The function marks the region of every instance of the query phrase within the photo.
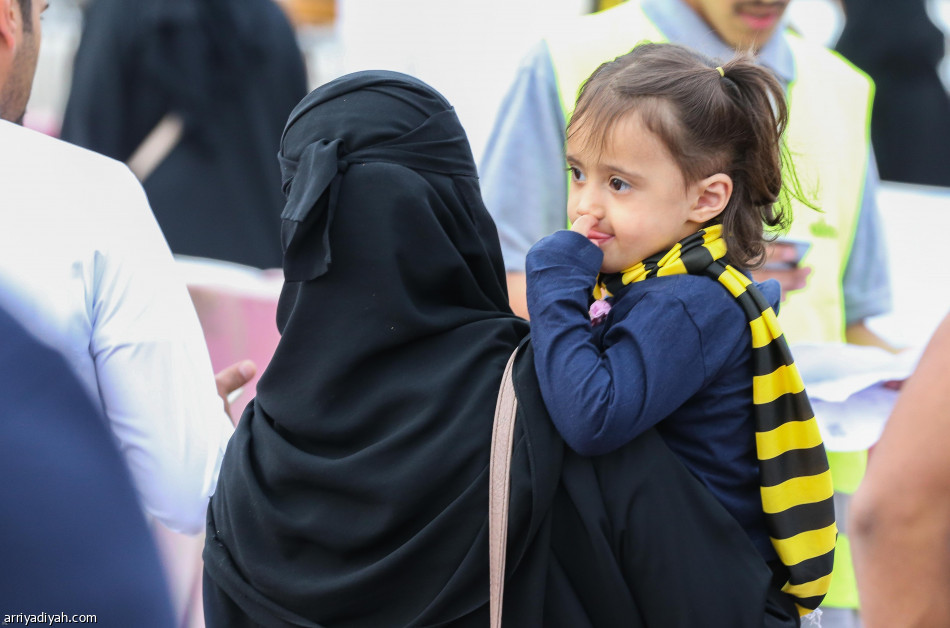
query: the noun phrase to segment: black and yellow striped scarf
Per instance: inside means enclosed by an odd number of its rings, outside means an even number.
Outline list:
[[[803,384],[773,310],[767,300],[745,275],[719,260],[726,255],[726,243],[721,237],[721,225],[714,225],[684,238],[664,254],[651,257],[622,272],[600,278],[594,292],[595,298],[619,294],[626,285],[651,278],[680,274],[706,275],[720,282],[736,299],[745,312],[751,329],[753,358],[753,396],[757,454],[760,466],[761,497],[771,541],[780,559],[790,572],[789,582],[782,589],[794,598],[801,614],[806,614],[817,608],[829,588],[837,532],[832,499],[833,487],[823,443]]]

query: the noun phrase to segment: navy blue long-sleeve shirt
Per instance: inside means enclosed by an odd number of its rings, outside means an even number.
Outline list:
[[[776,556],[766,533],[759,488],[759,469],[755,448],[752,393],[751,339],[748,322],[739,304],[719,282],[704,276],[676,275],[635,283],[614,301],[605,321],[593,327],[588,314],[589,298],[604,256],[598,247],[579,234],[561,230],[537,242],[527,256],[527,293],[538,379],[543,398],[558,431],[572,449],[583,455],[600,455],[621,447],[654,425],[671,449],[739,522],[767,561]],[[758,285],[772,305],[777,308],[780,287],[773,281]]]

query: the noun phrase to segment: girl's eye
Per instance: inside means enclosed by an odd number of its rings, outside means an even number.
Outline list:
[[[609,180],[610,187],[616,191],[623,191],[630,188],[629,184],[618,178],[614,177]]]
[[[573,166],[569,166],[568,169],[571,174],[572,179],[575,181],[581,182],[585,179],[584,175],[578,168]]]

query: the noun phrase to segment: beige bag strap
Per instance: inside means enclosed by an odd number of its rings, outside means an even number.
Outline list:
[[[517,401],[513,384],[512,375],[513,365],[519,349],[515,349],[508,361],[504,371],[499,390],[493,427],[489,469],[489,550],[490,586],[490,628],[500,628],[502,617],[502,604],[503,600],[510,486],[510,469]]]
[[[127,161],[127,165],[140,181],[144,182],[171,152],[180,141],[184,127],[183,119],[176,114],[170,113],[165,115],[140,144]]]

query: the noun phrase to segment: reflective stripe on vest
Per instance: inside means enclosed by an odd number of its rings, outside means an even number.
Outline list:
[[[849,256],[866,177],[872,85],[869,79],[834,53],[788,33],[798,78],[788,87],[790,116],[786,139],[804,195],[822,211],[815,211],[795,201],[789,237],[813,242],[802,264],[813,267],[806,288],[789,294],[778,315],[789,342],[843,342],[845,322],[842,282],[845,265]],[[568,120],[581,84],[600,64],[620,56],[642,41],[665,42],[666,38],[648,18],[636,0],[631,0],[608,10],[574,19],[564,28],[546,38],[565,116]]]

